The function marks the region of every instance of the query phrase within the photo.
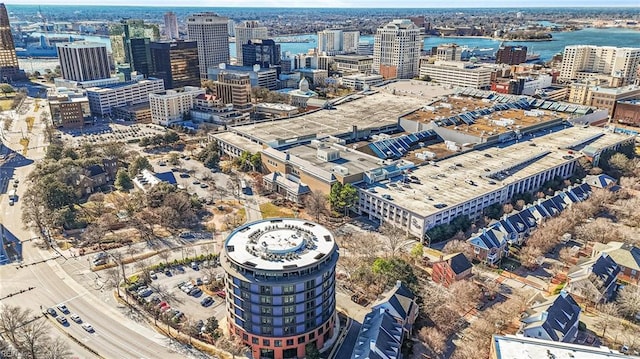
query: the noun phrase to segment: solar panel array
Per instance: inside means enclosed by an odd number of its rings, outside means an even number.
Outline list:
[[[530,97],[526,98],[514,95],[505,95],[483,90],[480,90],[468,88],[461,88],[456,91],[457,94],[462,95],[485,99],[489,99],[497,103],[503,103],[513,101],[518,99],[528,102],[530,106],[530,108],[539,109],[568,113],[587,114],[590,108],[587,106],[575,105],[562,102],[551,101],[540,99],[535,99]]]
[[[419,142],[439,141],[439,138],[433,130],[427,130],[392,138],[386,139],[374,142],[368,145],[378,157],[385,159],[392,158],[400,158],[409,151],[412,146]]]
[[[442,119],[435,120],[434,122],[440,127],[447,126],[472,125],[479,118],[483,116],[488,115],[494,112],[515,109],[529,110],[531,108],[531,104],[525,99],[519,99],[518,101],[512,102],[499,102],[491,107],[484,108],[466,112],[457,115]]]

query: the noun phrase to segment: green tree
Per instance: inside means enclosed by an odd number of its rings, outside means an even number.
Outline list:
[[[194,156],[196,159],[204,164],[205,167],[210,168],[218,168],[220,159],[218,146],[216,142],[210,142],[207,146]]]
[[[262,164],[261,158],[261,154],[258,152],[256,153],[251,155],[250,160],[250,162],[252,166],[254,171],[256,171],[261,172]]]
[[[424,254],[424,247],[422,243],[416,243],[413,247],[410,252],[410,256],[416,260],[418,260],[422,258]]]
[[[139,174],[142,170],[147,169],[151,170],[152,168],[151,164],[150,163],[147,158],[142,156],[138,156],[133,160],[129,166],[129,174],[132,178]]]
[[[47,152],[45,156],[45,158],[50,159],[56,160],[56,161],[60,160],[63,156],[64,147],[62,143],[58,141],[53,141],[47,148]]]
[[[43,186],[43,195],[46,206],[51,210],[55,210],[73,204],[75,197],[75,193],[72,187],[65,184],[56,179],[53,175],[49,175],[46,180],[41,181],[41,185]]]
[[[2,84],[0,84],[0,91],[1,91],[6,94],[7,93],[11,93],[15,92],[15,90],[11,85],[4,83]]]
[[[78,159],[78,155],[74,149],[69,147],[65,147],[63,151],[63,157],[66,157],[71,159],[74,160]]]
[[[165,144],[169,144],[174,143],[180,140],[180,138],[179,134],[173,131],[167,131],[169,132],[165,133],[163,140]]]
[[[320,353],[316,345],[316,341],[309,343],[305,346],[305,355],[306,359],[319,359],[321,358]]]
[[[124,168],[120,168],[117,172],[115,182],[114,184],[116,188],[122,191],[127,191],[133,188],[133,183],[128,173]]]
[[[332,187],[329,196],[329,202],[333,210],[340,211],[344,211],[345,216],[347,214],[349,209],[353,208],[356,204],[358,200],[358,195],[357,190],[354,186],[350,184],[343,185],[337,181]]]

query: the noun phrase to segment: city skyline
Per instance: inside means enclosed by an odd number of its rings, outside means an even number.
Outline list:
[[[246,7],[269,8],[426,8],[511,8],[515,9],[530,8],[548,8],[593,7],[598,8],[623,7],[638,8],[640,6],[636,0],[617,0],[604,4],[595,0],[585,1],[574,0],[558,2],[554,1],[539,1],[529,0],[521,2],[517,5],[510,1],[504,0],[491,0],[473,3],[471,6],[469,2],[458,0],[450,1],[443,4],[429,4],[416,0],[409,0],[400,5],[395,2],[388,0],[379,1],[373,4],[369,1],[361,0],[330,0],[323,2],[324,6],[320,6],[316,3],[298,0],[289,1],[286,6],[282,6],[283,2],[274,0],[263,1],[249,0],[237,0],[227,6],[211,1],[195,4],[183,5],[177,4],[172,7],[210,7],[227,8]],[[5,2],[9,5],[73,5],[106,6],[136,6],[163,7],[167,5],[151,0],[138,0],[134,1],[120,0],[111,1],[108,5],[98,4],[94,1],[86,0],[22,0]]]

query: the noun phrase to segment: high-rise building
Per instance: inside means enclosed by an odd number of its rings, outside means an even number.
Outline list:
[[[225,282],[228,329],[250,347],[254,358],[301,358],[305,356],[305,346],[312,345],[319,349],[330,339],[334,332],[336,319],[335,282],[335,269],[339,254],[334,235],[323,226],[305,220],[286,218],[277,218],[248,223],[234,230],[226,239],[220,263],[226,274]]]
[[[151,56],[153,65],[152,76],[164,80],[164,84],[166,89],[180,88],[186,86],[200,86],[201,81],[200,79],[198,50],[197,43],[193,41],[178,40],[174,41],[154,42],[150,44]]]
[[[443,44],[435,47],[435,52],[432,47],[432,55],[435,55],[437,61],[461,61],[462,49],[459,45],[452,43],[448,44]]]
[[[264,68],[275,67],[280,65],[281,59],[281,49],[279,44],[276,44],[274,40],[270,39],[252,39],[246,44],[242,44],[243,60],[242,66],[248,66],[259,65]]]
[[[170,39],[179,39],[179,35],[177,18],[175,12],[168,12],[164,14],[165,38]]]
[[[197,42],[199,63],[200,76],[203,80],[207,79],[207,69],[210,67],[216,67],[222,63],[229,63],[230,59],[229,51],[228,30],[228,18],[219,16],[211,11],[204,13],[199,13],[191,15],[187,18],[187,26],[188,38]]]
[[[638,71],[640,67],[640,48],[621,48],[609,46],[574,45],[565,47],[563,55],[559,78],[561,80],[578,80],[607,77],[611,78],[609,81],[610,85],[619,86],[633,84],[638,75]]]
[[[82,82],[94,80],[105,79],[110,77],[110,67],[106,45],[102,43],[82,41],[67,43],[60,43],[56,44],[61,70],[61,74],[64,79]]]
[[[228,35],[231,37],[235,37],[235,23],[233,19],[229,19],[228,22],[227,26],[228,30]]]
[[[236,51],[236,62],[238,65],[242,65],[246,62],[243,61],[243,45],[248,44],[250,40],[259,39],[266,39],[268,36],[268,29],[260,24],[257,20],[249,20],[242,22],[235,27]]]
[[[140,47],[132,49],[131,39],[148,39],[149,42],[160,40],[160,33],[158,25],[154,24],[146,24],[143,20],[127,19],[115,24],[111,25],[109,31],[113,59],[116,64],[128,63],[132,64],[132,71],[141,71],[145,69],[144,65],[142,69],[137,69],[133,64],[136,60],[136,56],[144,55],[145,58],[137,60],[142,64],[147,64],[150,60],[146,58],[147,52],[142,51]],[[135,46],[144,46],[144,42],[138,41]]]
[[[360,40],[360,31],[344,31],[343,34],[342,48],[343,52],[348,53],[357,53],[358,47]]]
[[[128,62],[131,66],[132,70],[144,75],[145,77],[149,77],[152,69],[152,61],[150,49],[150,38],[133,38],[128,41],[129,55]]]
[[[11,31],[8,14],[4,3],[0,3],[0,77],[2,80],[14,78],[19,75],[19,66],[16,54],[13,38]]]
[[[331,53],[341,52],[343,48],[343,34],[342,30],[337,30],[328,29],[317,32],[318,40],[317,42],[318,46],[318,53],[326,52]]]
[[[373,55],[374,51],[374,44],[371,43],[367,41],[361,41],[358,43],[357,54],[358,55],[363,55],[367,56],[369,55]]]
[[[374,53],[373,72],[383,75],[386,79],[393,78],[405,79],[417,76],[419,71],[419,59],[423,45],[421,31],[417,26],[407,19],[396,19],[377,29],[374,39]]]
[[[213,93],[217,98],[221,99],[224,104],[232,104],[237,108],[241,109],[250,106],[251,102],[251,80],[249,74],[245,74],[221,71],[217,75],[217,79],[213,83]]]
[[[501,45],[496,54],[496,64],[502,64],[515,65],[520,64],[526,62],[527,52],[527,46],[507,46]]]

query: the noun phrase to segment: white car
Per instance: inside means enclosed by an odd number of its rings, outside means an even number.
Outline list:
[[[94,332],[94,329],[91,324],[87,323],[83,323],[82,326],[82,328],[88,332]]]
[[[82,323],[82,320],[78,314],[72,314],[71,316],[70,314],[70,319],[77,323]]]

